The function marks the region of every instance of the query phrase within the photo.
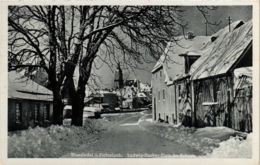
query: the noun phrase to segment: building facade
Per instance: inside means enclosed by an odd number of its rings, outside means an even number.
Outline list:
[[[252,21],[245,23],[242,21],[237,21],[220,30],[211,36],[194,36],[178,40],[179,47],[172,43],[168,44],[163,55],[157,63],[152,71],[153,75],[152,81],[153,99],[153,118],[158,121],[159,115],[163,120],[167,120],[171,116],[176,115],[174,123],[182,123],[186,122],[186,125],[201,127],[206,126],[226,126],[243,131],[248,131],[252,130],[252,95],[250,94],[252,89],[252,84],[242,89],[238,89],[235,85],[235,70],[238,69],[252,66]],[[187,123],[187,116],[191,121]],[[243,104],[243,106],[238,106],[238,104]],[[241,100],[248,100],[248,102],[243,101]],[[238,79],[242,82],[242,78]]]
[[[167,123],[177,123],[177,118],[175,100],[175,94],[174,89],[175,91],[175,87],[173,84],[169,84],[165,83],[165,80],[166,76],[164,73],[163,67],[162,66],[157,69],[153,71],[152,80],[152,109],[153,119],[157,121],[163,121]]]
[[[44,126],[42,127],[49,126],[52,122],[53,107],[52,100],[52,92],[46,88],[40,85],[29,79],[22,76],[14,71],[8,73],[8,130],[11,131],[19,130],[29,128],[27,127]]]
[[[252,66],[252,22],[242,23],[240,22],[230,31],[224,28],[220,34],[216,36],[216,39],[209,50],[205,52],[206,54],[205,58],[198,59],[194,64],[194,68],[196,68],[191,74],[191,79],[193,87],[194,96],[194,109],[196,126],[227,126],[238,130],[245,131],[244,126],[247,130],[251,130],[250,126],[246,126],[241,122],[252,122],[247,120],[252,116],[252,111],[247,108],[237,108],[238,90],[235,84],[235,70],[241,68]],[[235,115],[239,111],[244,114],[243,119]],[[245,80],[241,80],[241,82]]]
[[[183,116],[190,112],[191,109],[189,104],[187,104],[187,100],[190,100],[190,95],[186,92],[190,92],[188,91],[186,80],[182,78],[185,77],[189,70],[188,64],[191,65],[195,61],[192,57],[197,57],[199,53],[193,53],[198,52],[210,41],[210,38],[206,36],[199,36],[189,35],[186,37],[182,36],[178,37],[178,43],[174,43],[172,42],[168,43],[166,48],[164,52],[161,56],[159,60],[154,67],[152,71],[152,78],[151,82],[152,86],[152,99],[153,119],[157,121],[165,121],[166,123],[177,124],[182,122]]]

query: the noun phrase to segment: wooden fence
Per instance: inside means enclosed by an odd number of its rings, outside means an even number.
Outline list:
[[[232,124],[232,128],[245,132],[252,132],[252,86],[249,86],[249,87],[238,89],[236,91],[236,95],[233,102],[232,109],[231,118]]]

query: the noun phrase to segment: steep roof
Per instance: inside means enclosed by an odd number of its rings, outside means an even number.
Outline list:
[[[244,53],[245,50],[249,47],[252,42],[252,20],[239,27],[237,26],[241,24],[241,20],[233,23],[231,28],[234,31],[229,32],[228,26],[222,29],[216,33],[212,35],[218,38],[202,51],[202,55],[191,67],[189,74],[191,75],[191,79],[194,80],[223,74],[227,73],[230,69]]]
[[[154,67],[152,71],[153,74],[159,68],[163,66],[163,70],[166,77],[165,82],[169,85],[171,84],[173,80],[184,74],[184,58],[179,56],[181,54],[185,54],[189,56],[196,55],[200,55],[203,48],[207,46],[210,41],[210,36],[196,36],[192,39],[188,39],[183,36],[179,36],[178,38],[177,36],[177,42],[170,42],[168,43],[164,52]]]
[[[166,84],[169,85],[173,83],[173,79],[174,80],[187,76],[184,72],[184,58],[179,56],[181,54],[185,54],[189,56],[200,55],[200,57],[191,67],[188,75],[191,75],[191,79],[199,79],[226,73],[233,65],[243,54],[244,50],[249,46],[252,41],[252,21],[247,22],[245,25],[243,21],[239,20],[234,22],[230,26],[231,32],[229,32],[229,26],[224,27],[217,32],[211,36],[197,36],[192,39],[188,39],[182,36],[177,37],[177,42],[169,42],[160,58],[157,62],[152,71],[153,74],[161,67],[163,67],[163,71],[166,78],[165,79]]]
[[[10,71],[12,72],[8,72],[8,98],[17,99],[39,100],[46,101],[52,101],[53,98],[52,93],[51,91],[44,87],[40,85],[28,78],[24,77],[20,74],[15,71]]]

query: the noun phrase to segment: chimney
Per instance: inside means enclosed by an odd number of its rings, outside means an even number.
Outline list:
[[[195,36],[193,32],[187,32],[187,38],[189,39],[193,39]]]

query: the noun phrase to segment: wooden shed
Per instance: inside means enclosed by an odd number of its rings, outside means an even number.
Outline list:
[[[237,113],[236,103],[235,99],[237,95],[234,79],[234,70],[238,68],[252,66],[252,20],[246,23],[240,22],[235,23],[230,33],[229,26],[212,35],[213,41],[203,52],[204,55],[197,60],[192,66],[190,72],[191,87],[192,103],[194,114],[195,126],[228,126],[243,131],[242,129],[235,126],[235,123],[240,122],[241,119],[237,118],[235,114]],[[248,116],[248,112],[243,115]]]

